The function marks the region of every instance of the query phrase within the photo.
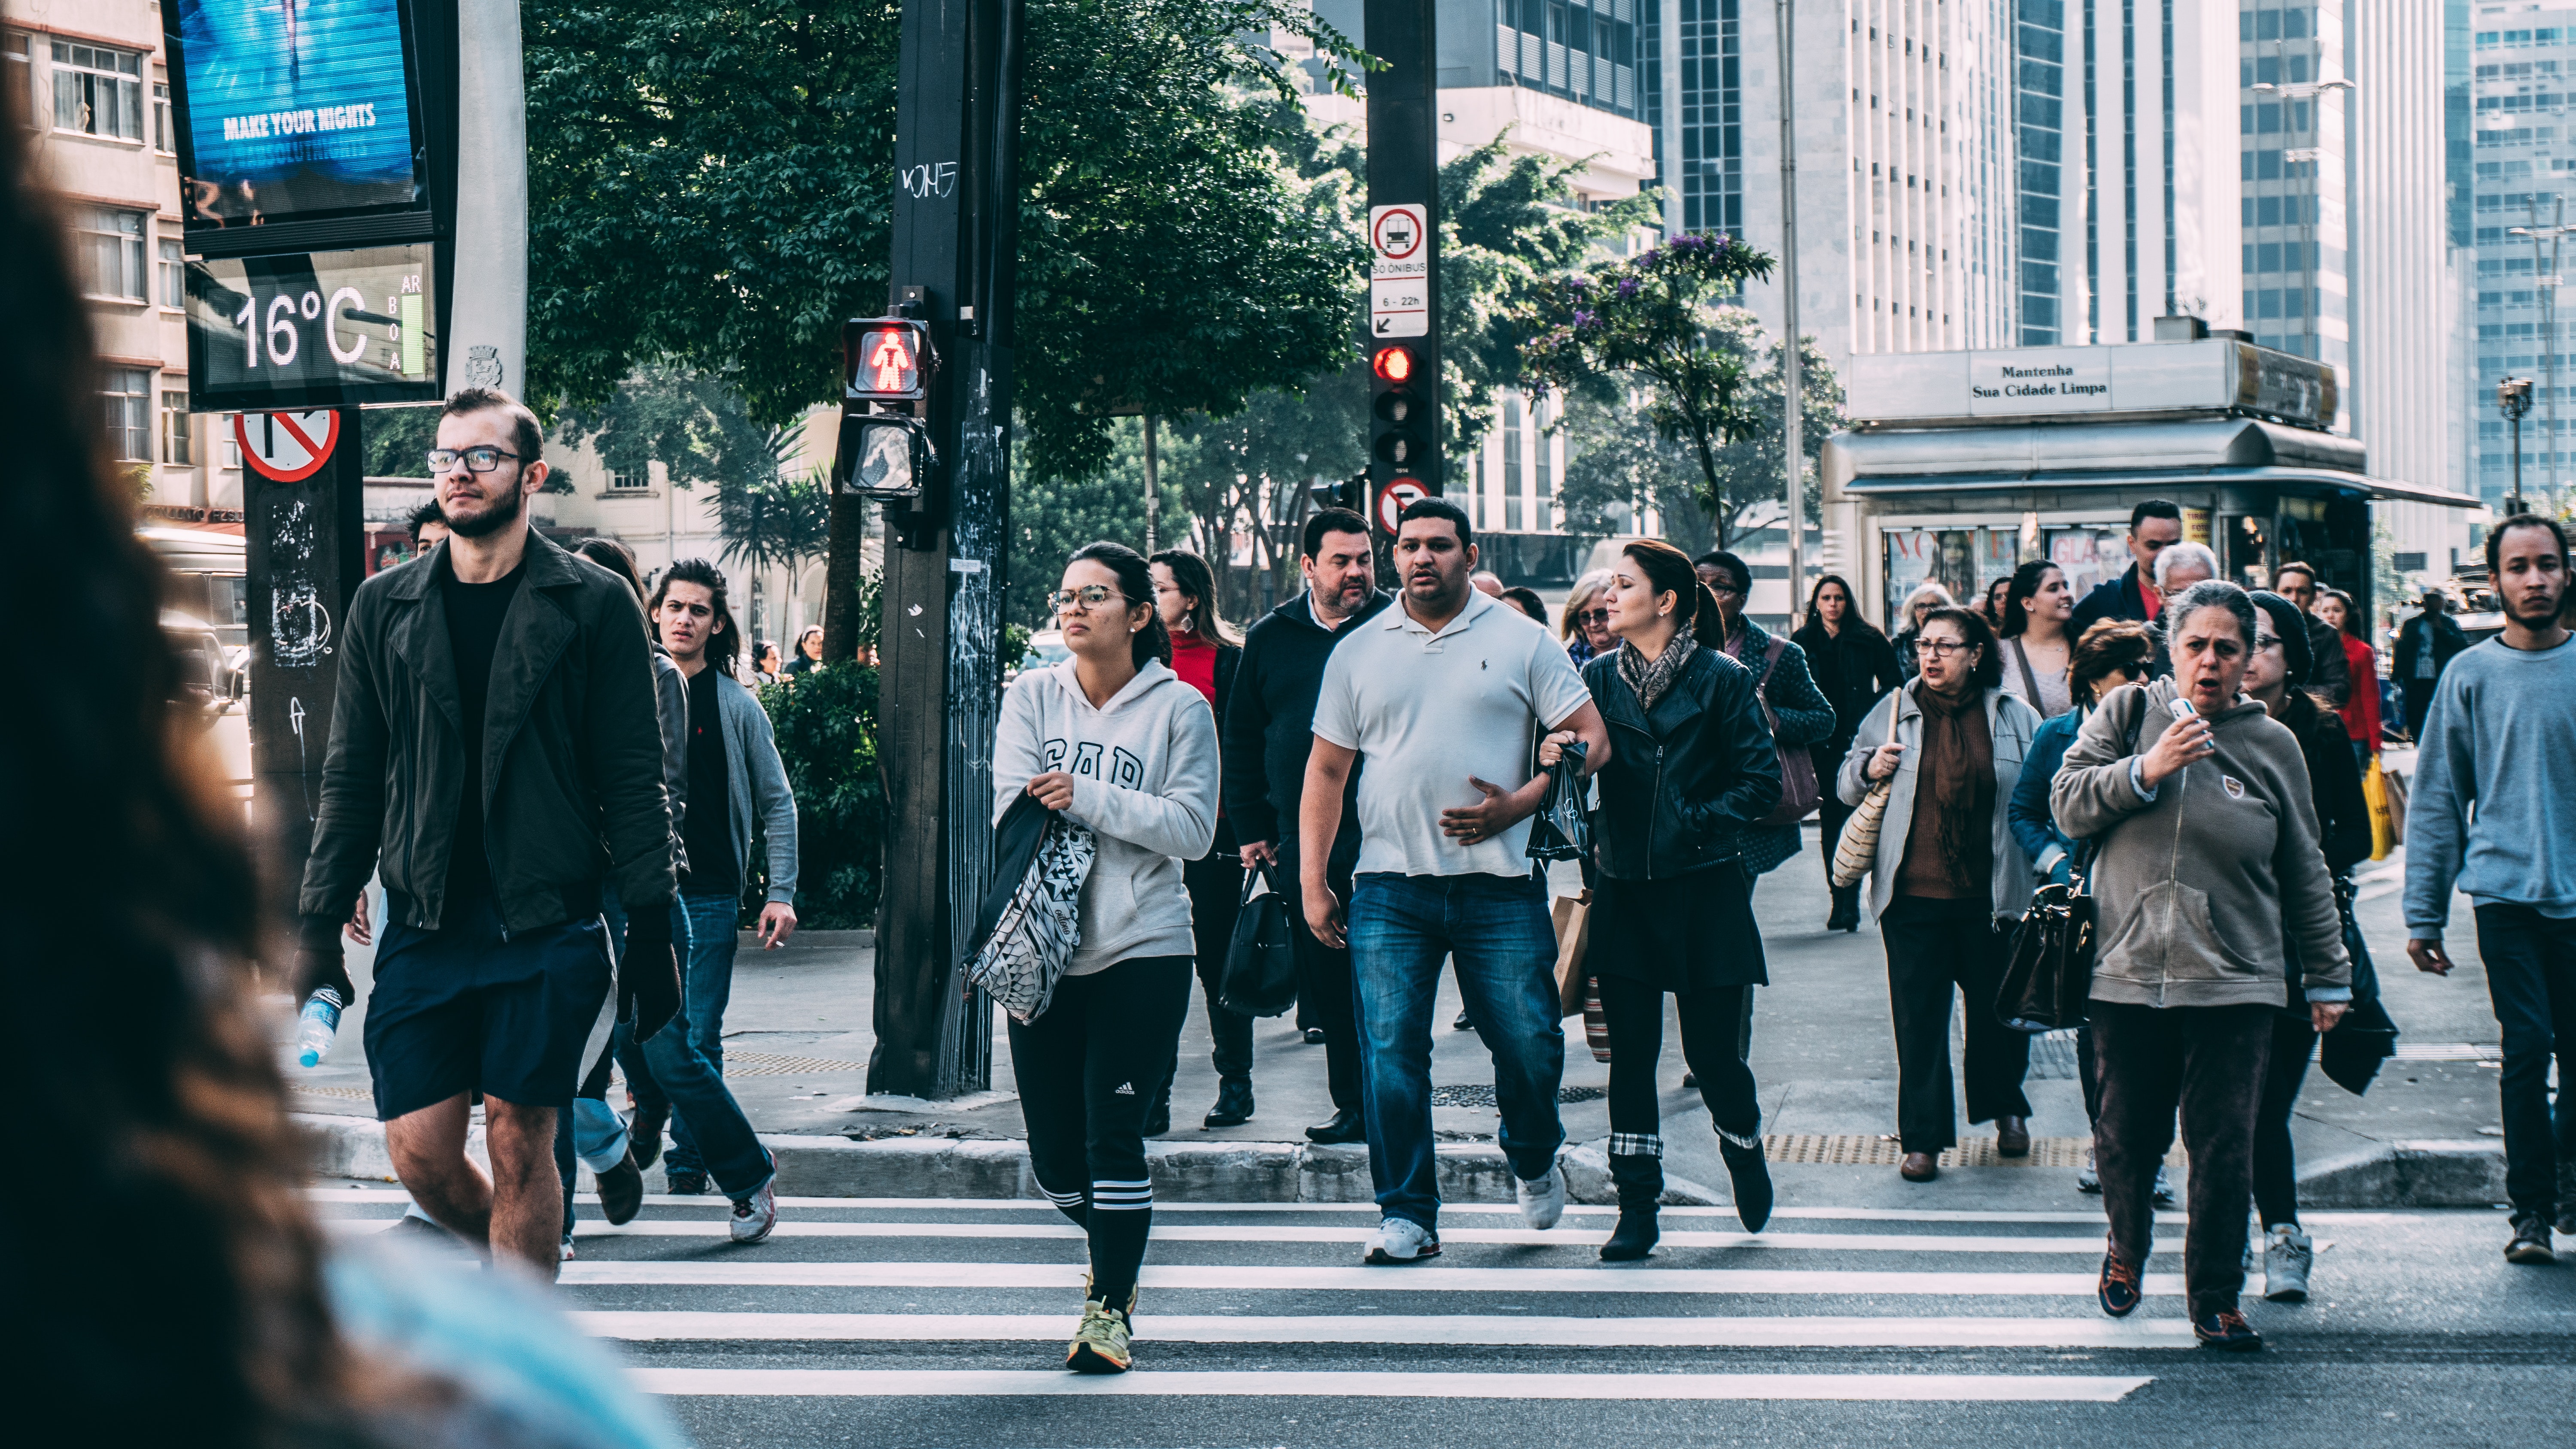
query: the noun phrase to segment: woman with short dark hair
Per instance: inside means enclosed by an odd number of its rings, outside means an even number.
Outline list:
[[[2171,1143],[2178,1111],[2190,1163],[2184,1273],[2188,1315],[2202,1344],[2242,1352],[2263,1346],[2240,1312],[2255,1133],[2275,1015],[2287,1004],[2285,941],[2296,946],[2314,1028],[2330,1030],[2349,1006],[2351,972],[2318,833],[2311,788],[2298,738],[2241,690],[2258,636],[2257,610],[2242,588],[2210,579],[2167,601],[2159,617],[2174,675],[2114,692],[2086,721],[2052,788],[2053,815],[2067,836],[2098,843],[2091,882],[2100,939],[2090,995],[2101,1091],[2096,1151],[2111,1235],[2096,1293],[2106,1313],[2121,1317],[2137,1309],[2154,1230],[2153,1177]]]
[[[1992,1010],[2008,951],[2003,926],[2020,918],[2031,896],[2030,862],[2009,829],[2008,808],[2041,718],[2023,700],[2000,689],[1994,637],[1982,616],[1971,610],[1942,607],[1925,615],[1916,642],[1919,669],[1913,684],[1892,693],[1861,722],[1837,778],[1841,798],[1855,807],[1883,780],[1890,785],[1871,874],[1872,903],[1886,948],[1899,1069],[1900,1174],[1910,1182],[1937,1178],[1939,1153],[1956,1145],[1956,1102],[1951,1075],[1949,1022],[1953,993],[1964,992],[1966,1102],[1969,1122],[1995,1121],[2000,1155],[2028,1154],[2027,1037],[2002,1025]]]
[[[822,656],[824,633],[821,625],[813,624],[800,631],[795,642],[793,656],[786,662],[784,676],[792,677],[820,667]]]

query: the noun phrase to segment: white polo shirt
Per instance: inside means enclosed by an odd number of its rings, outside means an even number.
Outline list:
[[[1563,649],[1545,628],[1504,602],[1472,589],[1466,607],[1436,635],[1412,617],[1402,596],[1379,616],[1345,636],[1328,658],[1312,723],[1316,738],[1359,752],[1363,760],[1356,800],[1363,842],[1356,870],[1421,876],[1528,875],[1528,819],[1471,847],[1441,831],[1441,811],[1480,802],[1470,775],[1509,791],[1527,783],[1534,730],[1563,724],[1591,698]]]

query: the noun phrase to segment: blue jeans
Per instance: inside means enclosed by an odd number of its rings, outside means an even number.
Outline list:
[[[703,1171],[728,1198],[746,1198],[774,1176],[774,1164],[722,1078],[720,1061],[699,1045],[717,1034],[700,1021],[699,963],[701,934],[721,934],[723,985],[713,1002],[720,1014],[729,985],[735,935],[729,897],[685,897],[673,907],[672,938],[683,954],[684,1003],[681,1012],[648,1042],[636,1043],[631,1022],[618,1023],[613,1048],[639,1102],[665,1102],[671,1107],[672,1144],[667,1155],[666,1172]],[[711,928],[698,908],[706,901],[721,903],[720,927]],[[622,945],[622,915],[612,917]]]
[[[679,942],[684,922],[687,942],[682,958],[683,1018],[673,1023],[719,1077],[723,1068],[722,1025],[729,1000],[738,942],[739,900],[730,894],[683,894],[679,899],[679,918],[675,918],[674,940]],[[668,1159],[670,1171],[709,1170],[696,1136],[696,1127],[684,1112],[674,1110]]]
[[[1371,1165],[1381,1212],[1436,1230],[1439,1204],[1430,1105],[1430,1032],[1443,957],[1453,956],[1465,1006],[1493,1057],[1502,1151],[1523,1181],[1546,1177],[1565,1138],[1557,1107],[1564,1052],[1553,972],[1558,950],[1540,886],[1525,876],[1414,877],[1373,872],[1355,877],[1348,915]]]

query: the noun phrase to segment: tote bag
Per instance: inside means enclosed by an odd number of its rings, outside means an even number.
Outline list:
[[[1831,875],[1833,886],[1844,889],[1856,885],[1874,867],[1882,824],[1894,778],[1893,774],[1872,786],[1847,821],[1837,842]],[[1897,709],[1892,703],[1888,743],[1896,743],[1898,734]]]
[[[1263,865],[1245,873],[1243,892],[1220,984],[1219,1004],[1229,1011],[1253,1017],[1274,1017],[1284,1014],[1297,1003],[1297,985],[1293,939],[1288,903],[1279,891],[1272,866]],[[1260,895],[1253,894],[1256,884],[1262,888]]]

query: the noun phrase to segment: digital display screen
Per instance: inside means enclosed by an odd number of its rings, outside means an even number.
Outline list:
[[[262,411],[375,403],[438,401],[441,397],[432,245],[421,244],[308,254],[192,260],[188,263],[187,323],[191,412]]]
[[[191,232],[426,209],[428,189],[418,161],[417,123],[408,82],[400,0],[167,0],[173,5],[189,150],[182,186],[184,223]]]

